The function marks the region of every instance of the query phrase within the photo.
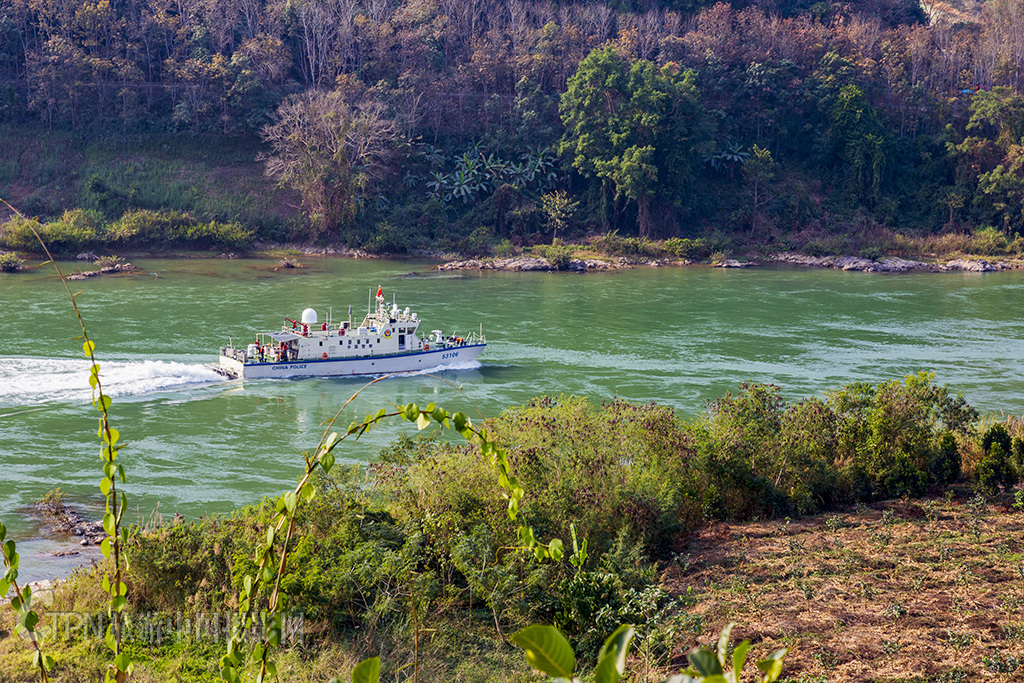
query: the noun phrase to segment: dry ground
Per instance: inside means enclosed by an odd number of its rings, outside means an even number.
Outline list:
[[[962,491],[959,496],[927,501],[889,502],[818,517],[745,524],[718,524],[682,541],[675,565],[663,577],[672,594],[697,596],[688,613],[700,616],[701,642],[707,642],[729,621],[737,622],[734,639],[750,639],[759,658],[780,647],[791,647],[784,670],[788,679],[810,683],[848,681],[1024,681],[1024,512],[1010,499],[993,505]]]

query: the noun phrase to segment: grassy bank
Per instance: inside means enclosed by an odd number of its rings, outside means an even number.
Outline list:
[[[0,163],[0,196],[26,215],[39,217],[45,224],[61,218],[70,209],[90,210],[101,227],[133,211],[188,214],[196,223],[238,223],[264,239],[282,239],[297,216],[298,199],[265,178],[262,164],[255,159],[260,149],[257,139],[223,136],[153,134],[143,135],[111,135],[89,138],[65,131],[0,124],[0,137],[5,140],[4,156]],[[3,221],[11,217],[4,206],[0,212]]]
[[[681,424],[669,408],[616,401],[598,405],[570,397],[540,398],[487,421],[488,435],[507,450],[510,473],[525,492],[518,513],[539,539],[565,538],[566,560],[551,562],[525,550],[495,481],[494,464],[474,446],[425,431],[420,438],[401,437],[369,467],[337,467],[314,481],[318,494],[298,505],[280,589],[287,613],[301,610],[303,636],[278,663],[282,681],[341,675],[367,656],[381,655],[386,679],[410,680],[412,667],[427,680],[536,680],[506,637],[530,623],[554,623],[569,638],[584,668],[592,665],[603,638],[622,622],[638,625],[629,681],[651,680],[680,668],[682,653],[735,619],[760,658],[783,644],[796,648],[786,673],[794,680],[958,681],[982,675],[1008,681],[1021,659],[1024,553],[1018,534],[1024,521],[1024,495],[1014,490],[1024,457],[1024,424],[981,422],[971,407],[923,374],[874,386],[852,384],[816,398],[787,403],[778,387],[751,384],[713,403],[702,418]],[[125,642],[140,680],[208,681],[217,679],[218,635],[207,630],[177,639],[175,621],[236,614],[247,578],[256,574],[267,530],[287,503],[284,497],[226,515],[133,530],[125,542],[128,613],[134,624],[163,622],[166,639],[155,644],[153,630],[127,628]],[[45,642],[59,680],[92,680],[106,665],[105,645],[85,631],[57,632]],[[78,575],[57,590],[49,612],[102,614],[107,597],[98,584],[103,569]],[[8,613],[0,648],[0,679],[27,681],[26,652]],[[251,598],[261,605],[271,595],[265,582]]]
[[[246,251],[258,243],[308,242],[311,238],[298,193],[278,187],[264,175],[261,141],[253,137],[155,134],[111,134],[89,137],[66,131],[0,124],[0,138],[5,139],[5,153],[0,162],[0,196],[27,216],[40,218],[51,244],[60,254],[74,256],[84,250],[105,254]],[[687,230],[688,237],[649,239],[611,233],[591,216],[560,210],[547,200],[558,193],[524,192],[505,185],[476,204],[442,203],[426,197],[423,190],[398,184],[387,202],[362,201],[354,226],[320,237],[323,246],[355,248],[378,254],[460,254],[466,256],[509,256],[528,252],[548,257],[556,266],[574,254],[601,258],[678,259],[701,261],[792,251],[814,256],[845,254],[877,259],[886,256],[938,261],[961,256],[1016,258],[1024,255],[1024,238],[989,226],[973,229],[959,223],[939,232],[902,232],[867,219],[753,232],[729,226],[729,222]],[[38,249],[6,208],[0,206],[0,250],[34,254]],[[551,244],[554,234],[563,238],[564,244]]]

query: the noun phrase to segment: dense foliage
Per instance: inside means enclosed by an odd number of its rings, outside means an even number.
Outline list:
[[[785,247],[816,245],[848,250],[885,240],[863,238],[882,225],[930,233],[988,226],[1008,240],[1023,226],[1024,171],[1020,159],[1024,99],[1020,97],[1022,0],[993,0],[975,8],[886,0],[850,4],[663,2],[592,3],[516,0],[277,3],[260,0],[204,2],[0,0],[0,119],[31,136],[39,129],[76,131],[89,138],[160,133],[240,135],[249,140],[250,160],[263,152],[274,178],[301,193],[313,237],[395,252],[465,241],[483,225],[494,241],[544,242],[550,235],[540,198],[558,188],[580,201],[580,209],[562,230],[563,239],[594,230],[667,237],[709,237],[712,227],[725,232],[718,247],[728,252],[752,239]],[[19,187],[18,160],[0,166],[0,189]],[[129,187],[105,210],[111,219],[133,203]],[[106,201],[97,185],[89,203]]]
[[[497,633],[532,622],[557,623],[585,657],[593,656],[605,636],[622,623],[647,624],[637,635],[657,651],[656,629],[686,623],[686,600],[673,600],[657,583],[657,565],[670,560],[688,535],[717,519],[737,520],[809,513],[869,500],[939,491],[973,471],[978,491],[990,491],[988,469],[999,468],[994,493],[1021,470],[1020,423],[997,424],[979,436],[976,411],[924,373],[874,386],[854,385],[788,405],[775,385],[750,385],[709,405],[707,413],[689,424],[678,421],[670,408],[613,401],[598,405],[575,397],[539,398],[488,421],[488,434],[508,450],[510,469],[526,493],[518,512],[540,538],[565,537],[568,562],[546,563],[508,542],[517,532],[493,486],[493,465],[471,445],[444,442],[438,434],[400,438],[367,470],[352,466],[318,482],[320,494],[299,510],[296,539],[281,587],[291,604],[303,605],[310,619],[340,633],[385,640],[407,629],[412,619],[459,620],[464,610],[482,610]],[[139,609],[171,610],[184,603],[199,611],[224,606],[255,566],[252,558],[275,507],[270,501],[232,516],[167,527],[138,537],[130,552],[131,594]],[[1011,455],[989,465],[1003,447]]]

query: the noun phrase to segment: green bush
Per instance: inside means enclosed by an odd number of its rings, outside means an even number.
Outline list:
[[[947,431],[940,437],[937,449],[929,466],[929,473],[939,485],[946,485],[961,478],[962,461],[954,434]]]
[[[16,217],[3,224],[2,229],[2,245],[10,249],[30,253],[41,253],[42,249],[32,230],[33,226],[52,253],[60,254],[75,254],[98,241],[101,216],[96,211],[77,209],[67,211],[57,220],[44,224]]]
[[[984,495],[993,496],[998,494],[1000,485],[1007,490],[1013,488],[1018,481],[1018,471],[1014,464],[1013,443],[1008,431],[1003,423],[996,423],[989,428],[983,436],[981,444],[984,455],[975,467],[974,477],[977,490]]]
[[[196,222],[189,214],[171,210],[159,212],[147,210],[139,210],[126,213],[107,230],[106,237],[110,242],[118,242],[137,247],[163,247],[176,246],[197,248],[244,249],[251,246],[254,236],[253,232],[237,223],[225,223],[214,221],[207,223]]]
[[[646,238],[621,237],[615,231],[591,239],[591,246],[598,251],[611,255],[624,256],[634,256],[656,258],[664,255],[665,249],[660,245]]]
[[[0,272],[15,272],[21,268],[23,262],[14,252],[4,252],[0,254]]]
[[[679,258],[691,260],[700,260],[708,258],[712,252],[712,248],[709,242],[705,238],[700,238],[692,240],[687,238],[670,238],[664,242],[663,246],[664,250],[670,254]]]
[[[384,221],[377,226],[372,236],[364,245],[368,251],[378,254],[405,254],[408,250],[408,242],[404,232],[394,227],[391,223]]]
[[[1008,241],[1006,236],[999,230],[990,226],[977,230],[972,234],[965,247],[968,253],[985,256],[994,256],[1007,254],[1008,248]]]
[[[496,244],[493,248],[493,252],[496,257],[505,258],[514,257],[516,254],[516,249],[508,239],[504,239]]]
[[[561,244],[557,239],[552,245],[538,245],[534,247],[534,252],[548,260],[552,267],[557,270],[568,270],[574,251],[573,247]]]

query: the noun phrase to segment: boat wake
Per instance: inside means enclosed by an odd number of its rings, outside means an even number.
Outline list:
[[[478,369],[482,367],[482,363],[476,360],[445,364],[440,364],[436,366],[411,373],[412,374],[435,374],[446,371],[473,370]]]
[[[84,360],[41,358],[0,358],[0,406],[22,406],[58,402],[84,402],[91,400],[92,392],[88,382],[90,362]],[[220,382],[224,379],[205,365],[167,361],[142,360],[138,361],[102,361],[100,376],[105,393],[113,397],[142,395],[189,385]]]

